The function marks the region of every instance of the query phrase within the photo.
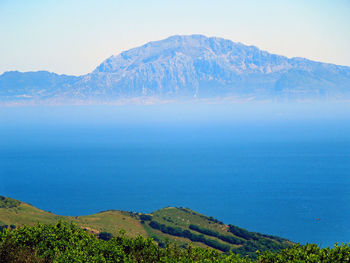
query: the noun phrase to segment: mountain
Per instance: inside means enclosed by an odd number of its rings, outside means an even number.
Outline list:
[[[0,102],[17,101],[78,102],[107,102],[125,99],[145,98],[168,99],[205,99],[212,98],[259,99],[268,100],[277,99],[300,100],[310,99],[325,100],[350,99],[350,67],[312,61],[304,58],[289,58],[269,53],[252,46],[247,46],[243,44],[220,38],[197,35],[188,36],[173,36],[161,41],[150,42],[140,47],[134,48],[106,59],[91,73],[80,76],[59,75],[47,72],[6,72],[0,76]]]
[[[26,72],[24,73],[16,71],[9,71],[11,72],[6,72],[0,75],[0,102],[25,102],[29,101],[34,102],[38,102],[48,100],[61,100],[68,97],[72,98],[71,95],[73,83],[77,81],[79,77],[55,74],[46,71],[30,72]]]
[[[219,251],[226,252],[230,250],[242,255],[248,255],[254,257],[256,250],[265,251],[263,250],[278,251],[291,246],[293,243],[284,238],[252,232],[246,230],[233,225],[227,225],[212,217],[206,216],[186,208],[169,207],[161,209],[149,214],[112,210],[101,212],[93,215],[81,216],[60,216],[34,207],[26,203],[11,198],[0,196],[0,231],[5,228],[15,228],[25,225],[33,225],[39,222],[46,224],[54,224],[61,220],[75,223],[80,227],[102,238],[110,236],[116,236],[121,230],[125,230],[126,234],[131,237],[135,237],[139,235],[146,237],[152,237],[160,246],[164,246],[167,241],[169,240],[181,246],[185,246],[192,242],[193,246],[214,248]]]

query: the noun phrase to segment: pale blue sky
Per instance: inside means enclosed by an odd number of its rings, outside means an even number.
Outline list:
[[[87,0],[0,0],[0,73],[11,70],[30,71],[47,70],[59,73],[79,75],[92,71],[98,64],[111,55],[143,44],[150,41],[162,39],[174,34],[201,34],[222,37],[238,42],[256,46],[270,52],[291,57],[298,56],[320,61],[350,66],[350,0],[248,0],[244,1],[224,0],[113,0],[101,0],[97,1]]]

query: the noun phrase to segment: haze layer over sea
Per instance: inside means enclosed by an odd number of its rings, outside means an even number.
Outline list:
[[[0,107],[0,194],[27,202],[42,209],[63,215],[86,215],[109,209],[148,212],[168,206],[183,206],[232,224],[254,231],[282,236],[301,243],[316,243],[322,246],[330,246],[337,242],[350,242],[350,103],[314,104],[309,103],[285,104],[248,103],[244,104],[188,104],[108,106],[68,106]]]

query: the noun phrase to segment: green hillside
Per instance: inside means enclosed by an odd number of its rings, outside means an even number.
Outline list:
[[[225,254],[213,249],[205,249],[193,246],[189,244],[186,248],[182,248],[173,243],[167,244],[165,248],[159,247],[152,239],[139,236],[135,238],[131,238],[121,234],[108,240],[103,240],[71,223],[60,221],[54,225],[46,224],[38,224],[34,226],[28,226],[0,232],[0,262],[9,263],[76,263],[86,262],[111,263],[119,262],[130,263],[136,263],[140,262],[149,263],[176,263],[180,262],[187,263],[225,263],[292,263],[296,262],[305,263],[340,263],[349,262],[350,254],[350,246],[345,244],[338,246],[337,244],[332,248],[320,248],[316,245],[309,244],[304,246],[296,245],[290,248],[287,248],[278,253],[268,252],[258,253],[256,259],[240,256],[231,252]]]
[[[34,207],[30,205],[11,198],[0,196],[0,225],[14,225],[18,226],[25,225],[32,225],[38,222],[50,224],[53,224],[63,217],[50,213]]]
[[[54,225],[60,220],[69,222],[73,222],[80,228],[101,237],[106,236],[109,238],[112,236],[117,236],[121,230],[125,231],[126,236],[133,237],[141,236],[146,237],[151,237],[158,243],[160,247],[165,247],[168,242],[172,242],[180,247],[187,247],[190,242],[194,246],[205,248],[212,248],[218,251],[227,253],[230,251],[245,256],[256,257],[256,251],[271,251],[276,252],[291,246],[293,243],[283,238],[251,232],[233,225],[227,225],[214,218],[206,216],[186,208],[167,207],[156,211],[150,214],[146,214],[113,210],[101,212],[93,215],[72,217],[70,216],[60,216],[39,209],[20,201],[5,197],[0,197],[0,228],[13,228],[25,225],[32,226],[39,222],[41,223]]]
[[[18,226],[29,225],[31,226],[39,222],[46,224],[55,224],[60,220],[72,222],[76,223],[79,226],[95,234],[102,232],[107,232],[116,235],[122,230],[126,231],[130,237],[135,237],[139,235],[148,236],[139,218],[138,214],[114,210],[102,212],[93,215],[72,217],[70,216],[61,216],[53,214],[37,208],[26,203],[10,198],[0,196],[0,225],[13,225]]]

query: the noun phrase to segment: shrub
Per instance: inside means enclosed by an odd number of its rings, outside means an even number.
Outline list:
[[[0,233],[0,262],[13,263],[27,262],[28,263],[38,263],[89,262],[99,262],[103,263],[116,262],[123,262],[127,263],[136,262],[160,262],[167,263],[184,262],[188,263],[193,262],[199,262],[250,263],[254,262],[259,263],[291,263],[295,262],[312,263],[316,262],[329,263],[337,263],[350,262],[350,245],[337,245],[332,248],[320,248],[316,245],[298,245],[282,250],[280,253],[266,252],[261,253],[255,261],[248,258],[243,258],[231,252],[228,254],[224,254],[212,249],[206,249],[189,246],[183,248],[171,243],[163,244],[164,248],[158,247],[152,239],[143,237],[129,238],[122,234],[113,238],[108,241],[97,239],[94,235],[83,230],[72,224],[59,222],[55,225],[45,225],[39,224],[33,227],[26,226],[14,229],[7,229]],[[194,234],[188,230],[184,230],[183,234],[203,241],[204,236]],[[215,240],[204,239],[213,246],[218,244],[223,245]]]
[[[98,238],[103,240],[107,241],[113,238],[113,235],[111,233],[105,232],[101,232],[98,234]]]
[[[151,221],[152,220],[152,216],[150,215],[141,214],[140,216],[140,220],[145,221]]]

